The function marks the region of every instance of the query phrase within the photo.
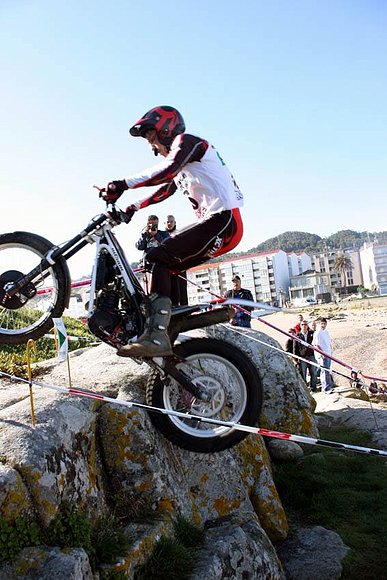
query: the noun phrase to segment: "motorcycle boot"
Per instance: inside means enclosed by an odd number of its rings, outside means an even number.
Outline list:
[[[117,355],[125,357],[147,357],[168,356],[172,354],[172,349],[169,337],[167,331],[171,316],[171,302],[170,298],[156,294],[151,294],[148,299],[146,304],[147,314],[144,331],[136,343],[125,345],[117,350]]]

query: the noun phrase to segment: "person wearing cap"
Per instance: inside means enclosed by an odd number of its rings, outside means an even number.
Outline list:
[[[234,275],[232,279],[233,287],[232,289],[227,291],[224,296],[227,298],[239,298],[244,300],[253,301],[253,297],[250,291],[241,287],[241,280],[238,275]],[[255,308],[242,305],[243,311],[237,309],[233,309],[234,313],[230,321],[231,325],[243,327],[247,328],[251,328],[251,315],[244,311],[248,311],[250,312]]]

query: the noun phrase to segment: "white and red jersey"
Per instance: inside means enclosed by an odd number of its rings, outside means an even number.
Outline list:
[[[130,176],[125,180],[129,188],[133,189],[146,186],[163,185],[148,198],[133,205],[139,209],[164,200],[173,194],[178,189],[188,197],[199,220],[206,219],[214,214],[242,207],[243,203],[243,195],[223,160],[215,148],[206,141],[198,137],[186,133],[176,136],[172,144],[170,152],[162,162],[138,174]]]

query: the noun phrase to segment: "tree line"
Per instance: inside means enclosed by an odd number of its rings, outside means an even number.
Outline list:
[[[237,252],[222,256],[213,261],[221,261],[228,260],[250,254],[280,249],[286,252],[297,252],[304,251],[309,254],[338,250],[359,249],[363,246],[364,242],[372,242],[387,243],[387,231],[377,232],[359,232],[352,230],[342,230],[324,238],[312,233],[297,231],[289,231],[282,233],[263,242],[245,252]]]

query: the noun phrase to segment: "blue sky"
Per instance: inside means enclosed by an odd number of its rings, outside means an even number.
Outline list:
[[[162,2],[69,0],[54,2],[46,0],[0,0],[0,61],[1,69],[0,116],[2,137],[0,147],[1,232],[19,229],[38,232],[57,244],[73,236],[96,214],[105,209],[92,187],[133,174],[156,162],[144,140],[128,137],[128,127],[150,108],[161,103],[176,106],[184,116],[188,131],[210,140],[219,150],[245,195],[244,220],[246,233],[238,249],[247,250],[268,238],[291,229],[327,236],[341,229],[379,231],[387,229],[387,3],[383,0],[254,0],[197,2],[172,0]],[[180,227],[195,220],[189,203],[177,194],[169,200],[152,208],[163,223],[167,213],[174,213]],[[122,226],[116,231],[131,260],[141,257],[133,247],[149,212],[147,208],[136,215],[130,227]],[[89,248],[83,260],[74,258],[69,265],[74,277],[89,271],[92,252]],[[121,206],[152,193],[149,189],[125,194]]]

